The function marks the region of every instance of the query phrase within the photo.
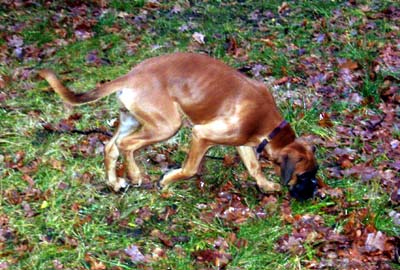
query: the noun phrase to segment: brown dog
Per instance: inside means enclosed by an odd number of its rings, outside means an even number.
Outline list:
[[[252,80],[221,62],[204,55],[185,53],[178,53],[149,59],[137,65],[127,74],[113,81],[104,84],[89,92],[78,94],[74,93],[62,85],[53,72],[44,69],[39,73],[68,104],[76,105],[92,102],[115,92],[122,106],[120,117],[120,126],[105,148],[105,162],[108,184],[116,191],[127,185],[125,179],[116,177],[116,164],[119,154],[123,155],[127,170],[127,178],[134,184],[141,184],[142,174],[134,160],[134,152],[145,146],[168,139],[178,131],[182,123],[183,115],[187,116],[193,125],[190,151],[182,168],[172,170],[163,176],[159,183],[162,188],[176,181],[189,178],[196,174],[203,156],[212,145],[235,145],[243,161],[251,176],[255,178],[258,185],[263,191],[268,192],[281,190],[279,184],[266,180],[261,170],[256,154],[264,151],[276,165],[282,178],[282,183],[289,186],[293,197],[304,199],[312,197],[316,189],[315,175],[317,167],[312,147],[297,139],[289,124],[284,121],[277,108],[272,95],[262,83]]]

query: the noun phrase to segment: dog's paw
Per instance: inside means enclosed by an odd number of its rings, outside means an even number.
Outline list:
[[[128,186],[128,182],[123,178],[118,178],[118,184],[120,189],[122,188],[126,188]]]
[[[162,190],[166,188],[168,186],[164,183],[164,179],[167,174],[168,176],[168,173],[172,172],[170,171],[167,172],[161,175],[157,182],[156,181],[156,185],[157,189],[161,191]]]
[[[144,175],[139,172],[134,173],[132,172],[127,171],[127,174],[125,175],[126,179],[131,186],[138,187],[142,186],[142,184],[144,184],[151,179],[150,178],[148,175]]]
[[[259,189],[260,188],[262,192],[267,193],[277,192],[281,191],[281,185],[277,183],[269,182],[262,185],[259,185]]]
[[[143,182],[144,182],[142,177],[138,178],[135,178],[137,179],[133,180],[129,178],[128,177],[129,184],[133,186],[134,187],[138,187],[142,186]]]
[[[114,192],[119,192],[119,191],[124,189],[128,187],[128,183],[124,178],[118,177],[115,182],[109,182],[108,185]]]
[[[167,187],[170,182],[169,180],[164,178],[168,178],[168,175],[169,177],[171,173],[175,173],[177,170],[181,169],[181,166],[177,165],[178,164],[174,164],[167,167],[168,170],[163,173],[157,182],[156,185],[159,190],[162,190]],[[164,179],[165,181],[166,179],[168,183],[165,183]]]

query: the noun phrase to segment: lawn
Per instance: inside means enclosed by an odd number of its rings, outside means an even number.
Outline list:
[[[139,1],[71,1],[15,1],[1,0],[0,8],[0,269],[175,269],[400,269],[400,36],[400,4],[395,1],[217,1]],[[208,152],[198,176],[159,192],[154,184],[169,167],[183,163],[190,141],[190,125],[185,125],[173,139],[142,149],[135,159],[149,178],[141,187],[132,186],[117,194],[106,187],[102,152],[117,124],[118,104],[113,95],[92,104],[72,108],[67,106],[36,73],[41,69],[49,68],[57,72],[64,83],[77,92],[84,92],[126,73],[136,64],[150,57],[179,51],[204,53],[221,60],[249,76],[268,85],[282,113],[299,136],[303,136],[317,147],[320,189],[315,199],[301,202],[291,199],[286,189],[279,193],[261,194],[232,147],[214,147]],[[270,163],[261,160],[267,179],[279,182]]]

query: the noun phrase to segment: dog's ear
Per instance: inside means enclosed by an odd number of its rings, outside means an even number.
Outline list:
[[[287,185],[291,179],[294,171],[295,169],[295,164],[292,160],[288,155],[284,155],[281,160],[280,167],[281,173],[281,177],[283,185]]]
[[[316,151],[316,146],[309,140],[302,137],[298,138],[297,137],[296,142],[297,142],[304,146],[306,149],[313,153],[317,152]]]

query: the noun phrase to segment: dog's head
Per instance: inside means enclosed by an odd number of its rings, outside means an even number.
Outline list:
[[[317,190],[317,184],[316,175],[318,168],[316,160],[314,156],[315,151],[315,147],[301,140],[295,140],[295,141],[287,145],[279,152],[277,160],[276,159],[277,168],[281,176],[283,186],[288,184],[290,195],[298,200],[306,200],[313,197]]]

